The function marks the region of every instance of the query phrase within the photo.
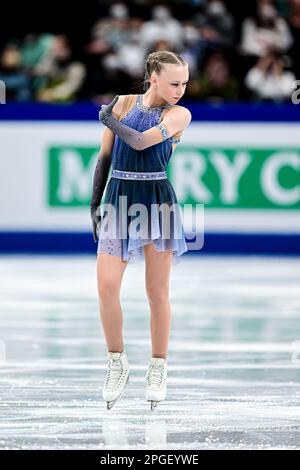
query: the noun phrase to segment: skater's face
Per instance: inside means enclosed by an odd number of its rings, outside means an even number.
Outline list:
[[[174,104],[184,95],[189,78],[189,74],[188,65],[166,64],[159,74],[153,73],[153,79],[152,83],[157,89],[158,94],[165,100],[169,103]]]

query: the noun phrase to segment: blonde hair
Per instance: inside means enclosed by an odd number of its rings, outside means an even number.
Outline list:
[[[146,84],[150,82],[150,77],[153,72],[155,72],[159,75],[165,64],[187,65],[186,61],[177,53],[172,51],[162,50],[163,51],[158,51],[150,53],[147,57],[145,61],[145,70],[144,85],[144,89],[146,88]]]

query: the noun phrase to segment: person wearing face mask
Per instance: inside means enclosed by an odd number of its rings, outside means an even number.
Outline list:
[[[200,33],[203,40],[214,42],[219,45],[226,46],[233,46],[235,33],[234,28],[234,21],[232,15],[227,11],[226,6],[223,0],[209,0],[204,8],[204,12],[196,15],[195,20],[196,26],[200,29]]]
[[[178,20],[172,16],[170,9],[165,5],[155,5],[151,11],[152,19],[144,23],[141,29],[141,45],[147,50],[153,50],[153,45],[156,41],[161,40],[168,41],[172,48],[176,49],[180,49],[183,41],[183,28]]]
[[[271,53],[259,59],[254,67],[250,69],[245,78],[245,84],[252,93],[253,98],[259,100],[278,101],[282,101],[290,98],[293,91],[296,78],[292,72],[285,69],[286,64],[284,58],[279,55],[281,54]]]
[[[285,52],[291,45],[293,41],[289,27],[287,23],[278,13],[272,2],[264,0],[258,0],[257,5],[256,12],[253,18],[246,18],[242,25],[240,50],[243,55],[255,57],[263,57],[272,51]]]

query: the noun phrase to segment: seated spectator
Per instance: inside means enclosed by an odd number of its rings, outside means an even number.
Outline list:
[[[273,50],[281,52],[285,52],[291,45],[293,41],[289,27],[286,21],[278,15],[278,13],[271,1],[261,0],[257,0],[257,10],[254,18],[246,18],[243,22],[242,26],[241,43],[240,47],[242,54],[259,57],[264,57]]]
[[[288,18],[292,36],[293,38],[293,43],[292,47],[289,52],[293,60],[292,69],[298,79],[300,79],[300,62],[299,58],[300,42],[300,0],[290,0],[290,12]]]
[[[128,21],[127,36],[122,45],[118,49],[116,53],[117,64],[119,69],[130,77],[134,79],[142,74],[144,69],[144,60],[146,52],[144,48],[141,44],[141,30],[142,20],[137,18],[133,18]]]
[[[99,19],[93,26],[91,32],[91,42],[87,45],[86,50],[88,54],[104,54],[111,50],[117,50],[123,43],[127,36],[127,27],[129,19],[129,15],[128,6],[121,1],[111,5],[108,12],[108,16]]]
[[[245,84],[251,91],[254,98],[262,100],[269,100],[278,101],[290,99],[291,95],[294,90],[294,83],[296,79],[295,75],[291,72],[285,70],[285,66],[283,58],[276,54],[273,53],[259,59],[256,65],[251,69],[249,71],[245,78]]]
[[[21,102],[30,100],[31,96],[30,78],[24,70],[22,66],[22,58],[20,48],[15,44],[8,43],[3,50],[0,57],[0,80],[4,82],[6,91],[6,102],[13,101],[17,101]]]
[[[204,8],[203,14],[197,14],[195,18],[195,24],[199,29],[201,38],[216,45],[220,45],[230,47],[232,47],[234,43],[234,21],[232,15],[228,12],[225,4],[223,0],[208,0]]]
[[[198,79],[191,82],[189,93],[193,98],[199,98],[212,101],[235,100],[239,98],[239,88],[237,79],[231,75],[230,67],[225,55],[221,52],[214,52],[207,59],[203,71]]]
[[[152,50],[153,44],[159,40],[164,40],[169,42],[174,49],[182,47],[183,37],[183,29],[179,21],[173,17],[168,6],[164,5],[155,5],[151,11],[153,19],[144,23],[141,29],[141,36],[142,44],[145,49]]]
[[[54,39],[54,35],[50,34],[43,34],[39,35],[32,33],[26,35],[22,43],[21,49],[22,59],[22,64],[27,73],[30,77],[32,94],[35,96],[38,90],[46,86],[47,82],[47,73],[53,62],[53,54],[52,54]]]
[[[144,61],[146,53],[145,48],[141,45],[140,34],[140,30],[142,22],[139,18],[133,18],[128,21],[127,36],[122,45],[116,51],[112,50],[103,56],[101,60],[101,70],[93,74],[93,80],[91,80],[91,73],[89,78],[92,89],[91,98],[96,102],[100,102],[104,100],[109,96],[113,96],[117,89],[119,94],[127,94],[132,87],[134,82],[144,74]]]
[[[46,58],[52,46],[53,38],[53,34],[43,34],[39,35],[32,33],[25,35],[22,44],[21,48],[22,60],[23,67],[29,70],[36,68]]]
[[[86,70],[83,63],[74,59],[72,56],[72,50],[67,38],[65,35],[56,35],[53,43],[52,54],[52,58],[44,72],[47,73],[47,85],[37,92],[37,101],[56,102],[66,102],[73,101],[76,97],[82,86],[86,75]]]
[[[180,52],[181,55],[188,64],[189,68],[190,77],[192,78],[196,76],[198,71],[199,49],[200,33],[197,27],[194,25],[192,20],[187,20],[182,23],[183,27],[183,41],[182,48]],[[165,48],[168,49],[168,47]]]

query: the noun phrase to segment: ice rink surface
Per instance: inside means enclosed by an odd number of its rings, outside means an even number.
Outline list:
[[[124,341],[130,364],[130,381],[122,397],[112,410],[107,411],[101,393],[107,365],[106,348],[98,311],[96,275],[96,258],[92,256],[40,257],[0,257],[0,449],[233,449],[300,449],[300,259],[284,258],[183,256],[181,264],[173,267],[171,277],[172,326],[168,362],[168,397],[153,413],[144,397],[145,374],[151,351],[149,318],[150,313],[145,291],[143,262],[129,265],[125,271],[121,294],[124,319]]]

